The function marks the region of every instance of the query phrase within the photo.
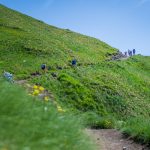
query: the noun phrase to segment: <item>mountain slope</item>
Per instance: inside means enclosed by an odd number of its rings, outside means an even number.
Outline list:
[[[126,60],[116,61],[107,61],[111,56],[117,53],[117,50],[102,42],[94,38],[89,37],[73,32],[69,30],[59,29],[55,27],[47,25],[40,21],[7,8],[1,5],[0,8],[0,32],[1,36],[0,41],[0,71],[6,70],[12,72],[14,75],[16,80],[21,79],[25,79],[32,84],[39,83],[50,91],[51,91],[54,96],[55,100],[69,108],[70,111],[83,113],[88,112],[93,113],[97,115],[96,120],[91,120],[89,124],[95,126],[112,127],[113,119],[118,120],[122,120],[125,122],[133,118],[142,118],[144,123],[150,116],[150,57],[146,57],[139,55],[131,57]],[[45,63],[51,68],[45,74],[41,72],[40,67],[41,63]],[[77,67],[71,67],[71,61],[74,58],[78,60]],[[143,136],[143,132],[146,133],[148,129],[143,127],[144,131],[142,130],[137,137]],[[106,117],[107,119],[101,125],[101,117]],[[150,137],[145,134],[144,139],[150,142]],[[30,75],[37,72],[42,74],[39,76],[32,76]],[[136,126],[140,125],[140,121]],[[98,120],[100,116],[100,123]]]
[[[107,54],[108,55],[112,53],[116,53],[116,49],[115,49],[104,43],[96,39],[92,38],[73,32],[69,30],[59,29],[55,27],[47,25],[40,21],[19,13],[15,11],[8,9],[1,5],[0,8],[0,27],[1,37],[0,41],[1,45],[0,49],[4,56],[2,57],[9,57],[9,53],[17,53],[17,56],[14,54],[18,62],[19,66],[17,66],[16,71],[18,71],[20,66],[23,62],[18,58],[22,57],[22,54],[26,56],[31,55],[31,60],[30,58],[31,64],[33,58],[36,63],[35,67],[40,65],[42,61],[52,66],[60,65],[67,66],[70,60],[74,58],[78,60],[80,64],[84,64],[97,63],[100,61],[105,59]],[[24,70],[28,70],[29,72],[29,68],[25,68]]]

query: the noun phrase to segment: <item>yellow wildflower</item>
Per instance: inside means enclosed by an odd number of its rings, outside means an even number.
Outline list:
[[[34,96],[36,96],[40,93],[39,90],[35,89],[33,93]]]
[[[33,89],[38,89],[38,87],[39,86],[35,85],[34,84]]]
[[[49,99],[48,96],[45,96],[44,99],[46,102],[50,100]]]
[[[64,112],[64,110],[60,107],[62,106],[57,106],[58,113],[59,112]]]
[[[39,88],[40,92],[43,92],[44,90],[44,89],[41,85]]]

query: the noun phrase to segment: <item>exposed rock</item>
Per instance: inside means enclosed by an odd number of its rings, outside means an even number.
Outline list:
[[[128,57],[121,52],[119,52],[117,53],[116,54],[112,56],[110,60],[119,60],[123,58],[124,58]]]
[[[32,73],[31,72],[31,76],[40,76],[41,74],[37,71]]]

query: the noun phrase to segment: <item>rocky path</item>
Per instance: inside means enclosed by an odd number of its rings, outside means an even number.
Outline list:
[[[130,139],[126,139],[122,137],[124,136],[118,131],[114,129],[103,129],[99,130],[93,129],[88,129],[86,130],[89,136],[96,142],[97,146],[97,150],[150,150],[149,148],[146,148],[146,147],[139,144],[133,143],[135,142]]]

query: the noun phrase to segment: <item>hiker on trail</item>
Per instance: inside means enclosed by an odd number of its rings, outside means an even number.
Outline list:
[[[76,66],[77,62],[76,58],[75,60],[74,58],[72,61],[72,66]]]
[[[125,51],[124,55],[125,53],[125,57],[127,57],[127,51]]]
[[[136,51],[137,50],[133,49],[133,55],[135,55]]]
[[[128,56],[130,56],[130,50],[128,48]]]
[[[132,56],[132,49],[130,52],[130,56]]]
[[[13,77],[13,75],[11,73],[3,71],[5,72],[3,74],[6,79],[10,82],[14,82]]]
[[[41,68],[45,73],[46,71],[46,64],[42,64],[41,67]]]
[[[128,54],[131,58],[132,54],[132,50],[128,50]]]

